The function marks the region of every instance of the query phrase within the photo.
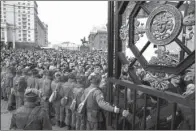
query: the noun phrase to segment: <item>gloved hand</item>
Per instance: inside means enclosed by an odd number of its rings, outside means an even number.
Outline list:
[[[128,110],[123,110],[122,115],[122,116],[126,117],[130,114]]]
[[[117,113],[121,112],[120,111],[120,109],[115,106],[114,108],[114,112]]]
[[[11,88],[11,94],[14,94],[15,91],[14,88]]]

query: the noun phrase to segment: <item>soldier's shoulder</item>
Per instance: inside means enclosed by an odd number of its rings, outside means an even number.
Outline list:
[[[23,106],[20,107],[13,113],[16,114],[26,111],[25,107]]]
[[[96,89],[95,90],[93,93],[95,96],[99,95],[103,95],[102,91],[100,91],[102,90],[98,88]]]
[[[66,83],[62,83],[64,84],[61,86],[66,87],[70,84],[68,82],[64,82]]]
[[[39,111],[41,115],[47,114],[47,110],[44,108],[40,106],[39,107],[40,111]]]

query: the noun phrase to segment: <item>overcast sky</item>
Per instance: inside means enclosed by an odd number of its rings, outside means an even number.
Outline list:
[[[56,44],[56,43],[68,41],[73,42],[77,44],[81,44],[81,43],[80,39],[84,37],[84,35],[87,39],[90,32],[94,26],[106,25],[107,21],[107,1],[37,1],[38,5],[38,14],[40,19],[47,24],[48,24],[48,39],[52,44]]]

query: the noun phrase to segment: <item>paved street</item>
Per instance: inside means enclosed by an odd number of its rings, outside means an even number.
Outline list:
[[[11,121],[11,117],[13,112],[11,112],[7,111],[7,102],[6,102],[2,100],[1,101],[1,130],[9,130],[10,123]],[[55,126],[53,126],[53,130],[66,130],[64,128],[60,128]]]

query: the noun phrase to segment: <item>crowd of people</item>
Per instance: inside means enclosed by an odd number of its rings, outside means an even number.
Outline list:
[[[72,51],[42,50],[26,50],[22,49],[10,50],[3,49],[1,52],[1,95],[3,100],[8,101],[8,110],[16,110],[13,114],[11,121],[10,129],[50,130],[54,124],[59,127],[69,130],[93,130],[106,129],[106,116],[107,112],[112,112],[112,117],[115,117],[115,114],[120,114],[120,118],[117,127],[122,130],[123,121],[125,120],[128,124],[126,124],[126,129],[131,129],[132,117],[133,119],[132,108],[133,104],[132,91],[129,89],[125,95],[125,87],[120,87],[119,94],[119,102],[118,107],[114,104],[106,102],[107,90],[107,53],[95,51],[91,52]],[[194,78],[193,71],[188,71],[182,76],[174,76],[164,81],[168,85],[161,89],[184,95],[189,95],[195,91]],[[183,113],[185,107],[181,106],[177,112],[178,122],[177,120],[175,128],[186,129],[192,129],[193,125],[193,110]],[[156,108],[157,98],[153,96],[148,96],[148,106],[146,116],[146,129],[153,129],[155,126],[155,122],[156,118],[155,114]],[[170,129],[172,112],[171,103],[161,100],[161,119],[165,120],[161,124],[161,129]],[[142,84],[154,87],[156,87],[161,84],[154,84],[156,80],[151,78],[159,75],[152,76],[149,72],[144,71],[139,65],[134,66],[135,73],[142,82]],[[144,97],[143,93],[138,91],[137,93],[136,118],[136,128],[140,130],[143,126],[143,117]],[[122,68],[121,79],[129,80],[132,81],[128,73],[127,64]],[[124,109],[124,96],[126,96],[128,100],[129,109]],[[114,95],[117,88],[114,85]]]

